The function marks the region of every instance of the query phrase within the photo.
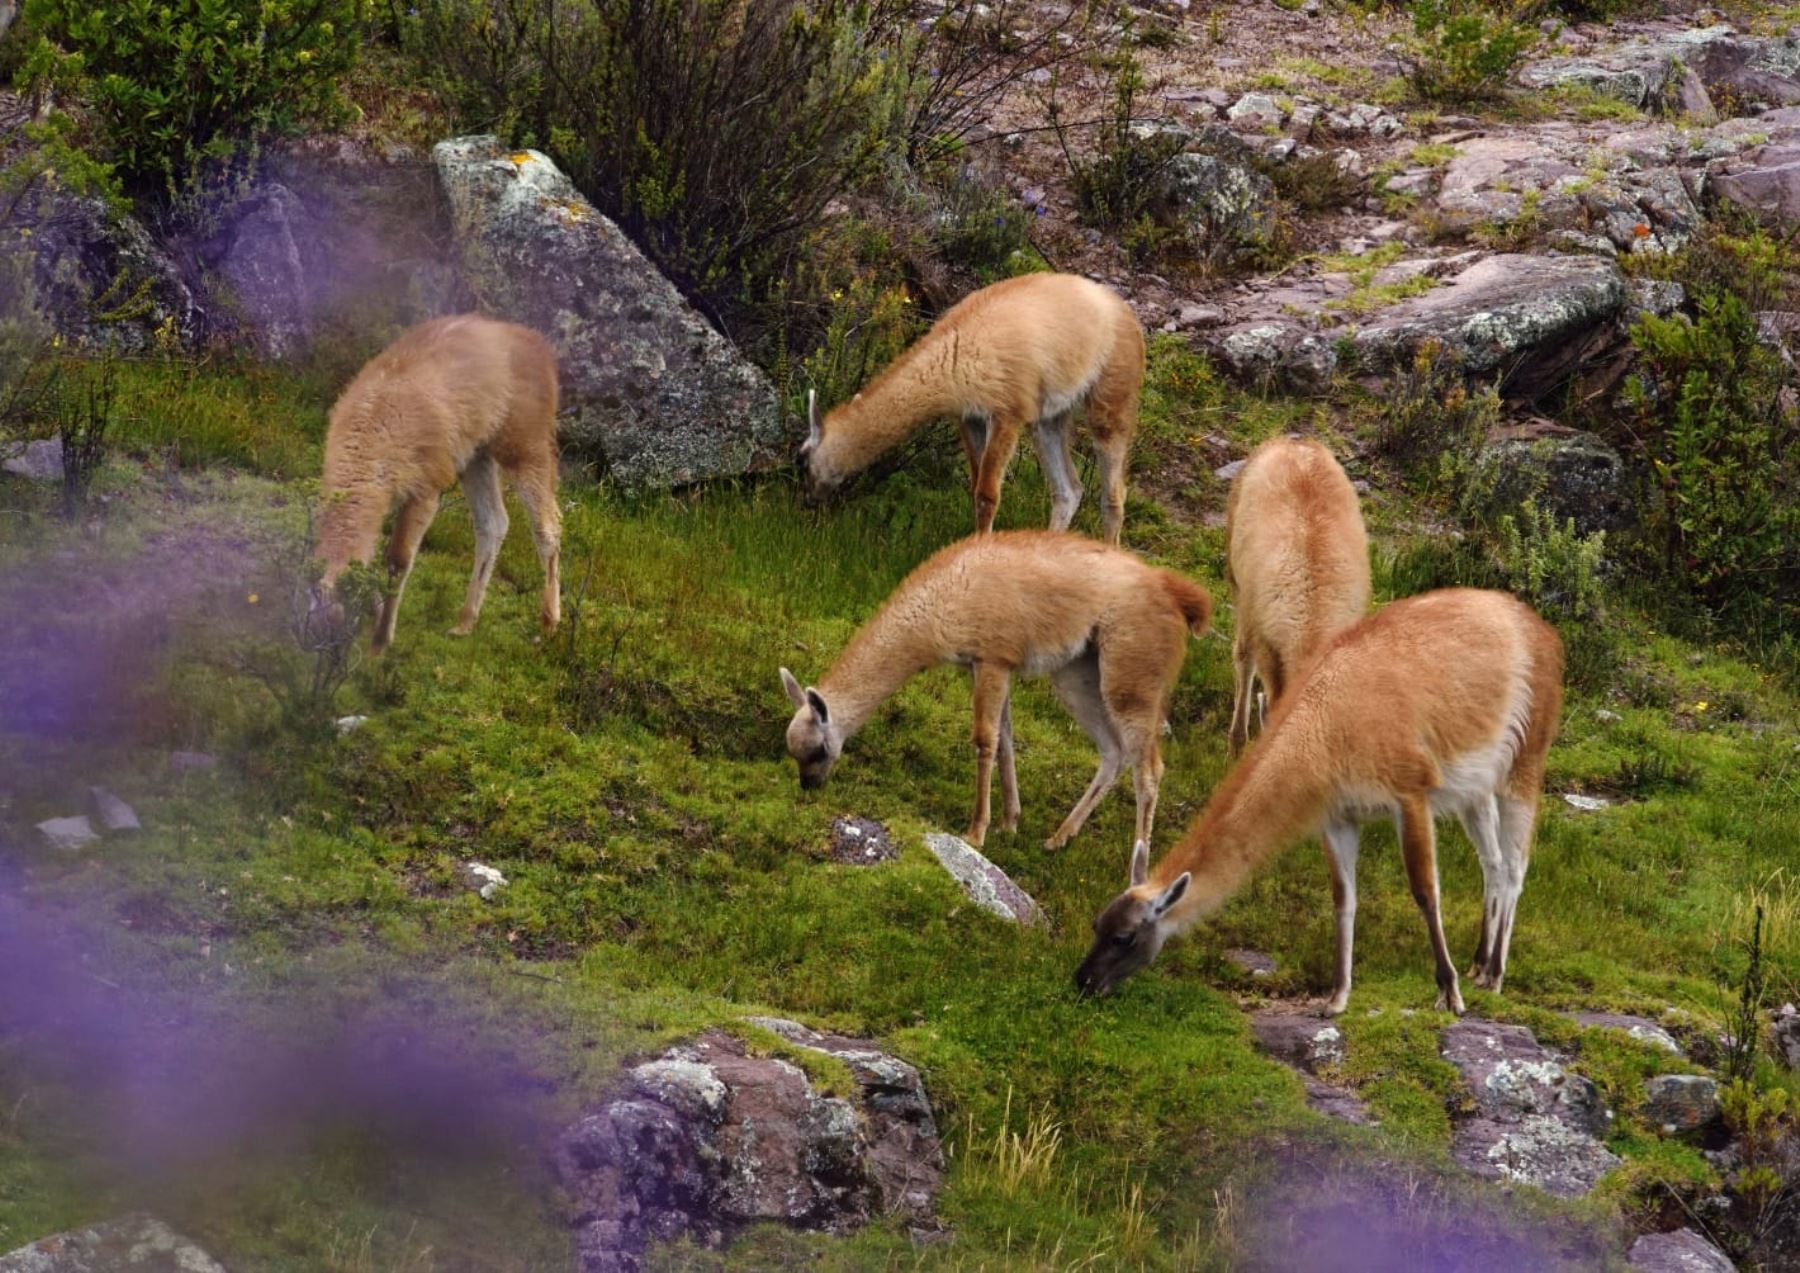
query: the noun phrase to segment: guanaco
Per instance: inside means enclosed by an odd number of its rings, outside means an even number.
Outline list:
[[[392,642],[403,589],[420,545],[438,510],[441,493],[459,478],[475,523],[474,565],[464,605],[452,633],[465,636],[474,628],[509,522],[501,487],[503,472],[529,515],[545,578],[540,620],[546,634],[560,622],[559,578],[560,514],[556,497],[558,383],[555,352],[545,336],[522,326],[467,314],[431,320],[409,329],[363,367],[331,409],[325,451],[318,556],[323,562],[322,589],[328,592],[349,563],[372,561],[384,518],[395,504],[400,505],[386,554],[391,584],[371,642],[378,653]]]
[[[1104,539],[1116,545],[1121,535],[1128,454],[1135,431],[1145,361],[1143,333],[1129,306],[1111,289],[1076,275],[1038,274],[1009,279],[974,292],[945,313],[930,330],[851,399],[820,418],[815,394],[808,395],[810,432],[800,454],[814,497],[837,487],[934,417],[957,417],[970,472],[977,533],[991,531],[1005,474],[1026,424],[1033,424],[1035,445],[1052,498],[1051,530],[1068,528],[1081,502],[1083,488],[1070,454],[1070,417],[1083,402],[1099,472]]]
[[[1004,829],[1013,830],[1020,814],[1011,735],[1011,677],[1048,675],[1060,700],[1100,750],[1099,767],[1087,789],[1045,847],[1054,849],[1068,843],[1116,781],[1122,764],[1131,766],[1137,798],[1136,825],[1140,839],[1150,836],[1162,767],[1160,737],[1169,693],[1185,656],[1186,636],[1205,632],[1212,604],[1206,590],[1175,573],[1150,566],[1123,550],[1066,532],[1013,531],[971,536],[938,552],[914,570],[856,635],[816,687],[803,688],[785,667],[779,674],[795,710],[785,739],[806,789],[823,784],[845,746],[877,707],[914,675],[939,664],[958,664],[972,669],[977,794],[966,838],[979,847],[989,826],[991,774],[996,756],[1000,762]]]
[[[1232,485],[1227,507],[1227,580],[1234,594],[1233,658],[1236,688],[1229,737],[1230,754],[1238,755],[1247,741],[1255,683],[1260,682],[1270,708],[1331,636],[1355,623],[1367,611],[1371,592],[1367,539],[1356,490],[1330,451],[1316,442],[1277,436],[1255,448]]]
[[[1082,993],[1103,993],[1152,960],[1168,938],[1220,907],[1258,865],[1292,841],[1323,830],[1332,869],[1337,928],[1337,981],[1326,1011],[1342,1013],[1350,992],[1359,823],[1387,814],[1395,817],[1411,892],[1425,919],[1435,958],[1439,1008],[1465,1008],[1440,921],[1433,818],[1438,813],[1455,813],[1476,849],[1485,882],[1482,920],[1472,972],[1476,984],[1500,992],[1529,855],[1546,757],[1558,725],[1562,696],[1563,649],[1555,630],[1519,600],[1498,592],[1451,588],[1394,602],[1336,637],[1271,713],[1267,728],[1232,770],[1177,846],[1150,870],[1147,839],[1139,838],[1132,857],[1129,886],[1097,915],[1092,946],[1075,977]]]

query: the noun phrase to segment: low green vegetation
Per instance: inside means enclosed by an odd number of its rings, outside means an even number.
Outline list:
[[[546,1101],[571,1118],[623,1059],[760,1010],[878,1037],[923,1070],[952,1152],[942,1211],[956,1242],[921,1252],[891,1223],[842,1239],[758,1230],[721,1256],[682,1243],[658,1257],[667,1268],[805,1261],[827,1266],[1226,1268],[1258,1217],[1254,1201],[1293,1142],[1344,1166],[1397,1160],[1431,1207],[1466,1190],[1446,1161],[1452,1072],[1437,1056],[1429,951],[1387,827],[1365,831],[1357,973],[1342,1072],[1382,1120],[1378,1130],[1340,1129],[1305,1110],[1298,1079],[1251,1047],[1240,1001],[1322,992],[1332,977],[1330,890],[1316,851],[1298,845],[1113,999],[1080,1003],[1070,982],[1092,913],[1124,883],[1132,802],[1116,792],[1067,851],[1040,847],[1092,772],[1093,750],[1041,681],[1016,693],[1024,822],[987,849],[1050,913],[1050,930],[1020,932],[972,908],[917,843],[924,829],[961,826],[972,791],[966,678],[946,669],[919,677],[872,719],[822,791],[802,794],[779,742],[788,713],[775,668],[815,677],[911,565],[968,529],[961,457],[946,428],[824,509],[806,509],[786,479],[634,500],[582,483],[565,489],[566,632],[536,642],[537,561],[523,534],[509,539],[476,635],[449,638],[473,550],[470,526],[453,499],[425,544],[390,655],[359,667],[329,709],[371,718],[347,737],[297,732],[233,653],[279,616],[293,571],[274,549],[303,534],[305,484],[271,481],[312,465],[328,395],[301,382],[213,368],[191,376],[150,365],[128,371],[162,413],[218,422],[189,439],[174,486],[162,468],[169,438],[139,422],[97,478],[109,530],[96,542],[47,518],[49,496],[0,483],[7,522],[32,528],[0,545],[0,571],[52,552],[125,569],[159,560],[173,490],[184,529],[259,548],[258,593],[208,593],[148,695],[157,707],[133,735],[76,754],[0,738],[0,758],[31,767],[0,816],[23,828],[105,780],[139,808],[148,832],[95,858],[33,857],[34,891],[109,931],[123,981],[209,987],[251,1018],[313,993],[453,1004],[558,1080]],[[1575,1054],[1620,1114],[1609,1142],[1628,1164],[1600,1202],[1495,1213],[1584,1232],[1711,1168],[1641,1122],[1642,1081],[1669,1065],[1661,1053],[1567,1024],[1558,1009],[1679,1009],[1701,1023],[1721,1021],[1741,981],[1749,911],[1763,908],[1762,962],[1776,995],[1800,977],[1800,894],[1787,871],[1800,828],[1794,697],[1741,658],[1675,637],[1623,595],[1611,595],[1599,656],[1573,679],[1504,997],[1467,989],[1473,1012],[1526,1023]],[[22,1237],[147,1201],[238,1268],[540,1268],[564,1240],[544,1180],[478,1163],[446,1182],[348,1131],[279,1151],[251,1170],[175,1173],[153,1188],[95,1173],[94,1150],[61,1120],[56,1076],[12,1074],[0,1048],[0,1068],[29,1099],[0,1114],[0,1234]],[[1173,339],[1155,342],[1127,543],[1222,589],[1221,481],[1175,465],[1217,437],[1237,452],[1270,432],[1350,430],[1330,407],[1242,397]],[[1227,771],[1228,647],[1195,641],[1174,695],[1158,837],[1164,849]],[[1368,499],[1383,598],[1457,580],[1458,562],[1399,490]],[[1447,825],[1441,859],[1446,922],[1461,959],[1473,941],[1481,883],[1472,851]],[[863,870],[827,861],[828,825],[840,813],[884,820],[904,850],[899,863]],[[1001,508],[1002,525],[1040,526],[1047,497],[1025,458]],[[201,746],[221,756],[220,772],[169,780],[164,750]],[[470,859],[503,869],[511,885],[486,903],[458,883]],[[1240,945],[1276,955],[1276,978],[1253,982],[1223,958]],[[1559,796],[1608,792],[1611,807],[1580,814]]]

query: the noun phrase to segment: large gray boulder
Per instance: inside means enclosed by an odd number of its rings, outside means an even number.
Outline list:
[[[790,441],[778,396],[769,381],[695,311],[614,223],[596,211],[554,164],[538,151],[511,151],[490,135],[440,141],[432,153],[448,202],[467,282],[486,311],[543,330],[557,345],[566,411],[564,436],[583,456],[600,462],[617,481],[632,487],[669,487],[768,468],[788,459]]]
[[[1473,1096],[1477,1112],[1454,1128],[1452,1158],[1475,1175],[1536,1186],[1556,1195],[1570,1197],[1587,1193],[1619,1160],[1599,1142],[1610,1118],[1593,1083],[1566,1070],[1559,1059],[1542,1047],[1526,1027],[1465,1018],[1442,1031],[1441,1054],[1460,1071]]]
[[[322,254],[314,245],[318,232],[303,204],[294,192],[278,182],[262,187],[232,209],[216,269],[253,340],[264,355],[282,360],[303,352],[312,335],[314,271],[308,267]]]
[[[1484,258],[1441,285],[1376,313],[1352,337],[1358,366],[1376,371],[1403,364],[1427,341],[1437,342],[1469,374],[1500,373],[1505,391],[1516,397],[1534,398],[1565,380],[1580,364],[1623,339],[1615,324],[1628,296],[1623,276],[1612,262],[1597,257],[1561,257],[1503,254]]]
[[[0,1273],[225,1273],[225,1268],[202,1249],[150,1215],[133,1214],[112,1221],[47,1237],[0,1257]]]
[[[775,1017],[751,1020],[794,1046],[835,1058],[849,1068],[858,1088],[852,1094],[820,1093],[800,1067],[783,1058],[753,1055],[741,1039],[715,1030],[632,1068],[618,1095],[562,1133],[555,1161],[564,1188],[574,1202],[582,1273],[620,1273],[638,1268],[645,1242],[684,1235],[716,1247],[748,1223],[775,1222],[813,1230],[845,1232],[886,1214],[928,1223],[945,1165],[932,1109],[916,1069],[870,1041],[823,1034]]]

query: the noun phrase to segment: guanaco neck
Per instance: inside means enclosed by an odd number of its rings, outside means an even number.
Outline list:
[[[962,343],[961,333],[955,329],[929,332],[876,376],[856,397],[827,413],[815,462],[829,467],[833,476],[842,478],[861,471],[932,418],[961,413],[964,405],[956,391],[956,366]]]
[[[825,699],[833,722],[847,739],[856,733],[878,707],[901,688],[914,675],[945,660],[936,644],[921,634],[911,615],[890,601],[856,635],[816,687]]]
[[[1161,890],[1186,870],[1193,877],[1173,915],[1174,922],[1181,927],[1219,908],[1262,863],[1289,844],[1319,828],[1337,794],[1331,774],[1317,771],[1317,757],[1304,755],[1300,745],[1306,730],[1281,727],[1282,721],[1258,739],[1219,788],[1181,842],[1152,869],[1146,891]]]

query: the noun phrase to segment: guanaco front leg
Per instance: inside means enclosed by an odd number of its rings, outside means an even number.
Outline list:
[[[1439,994],[1436,1008],[1461,1015],[1465,1010],[1455,967],[1450,956],[1441,921],[1435,854],[1435,833],[1429,801],[1423,796],[1408,796],[1401,801],[1398,820],[1404,863],[1415,901],[1424,917],[1433,949]]]
[[[1357,904],[1356,874],[1359,851],[1359,833],[1355,823],[1335,820],[1326,823],[1323,838],[1328,863],[1332,871],[1332,889],[1336,914],[1337,936],[1337,970],[1334,990],[1326,1005],[1327,1014],[1338,1015],[1346,1010],[1351,987],[1355,916]]]
[[[977,762],[977,790],[975,806],[966,838],[977,847],[983,846],[990,819],[991,779],[1001,722],[1006,711],[1010,682],[1010,668],[984,661],[974,666],[973,705],[973,741]]]

